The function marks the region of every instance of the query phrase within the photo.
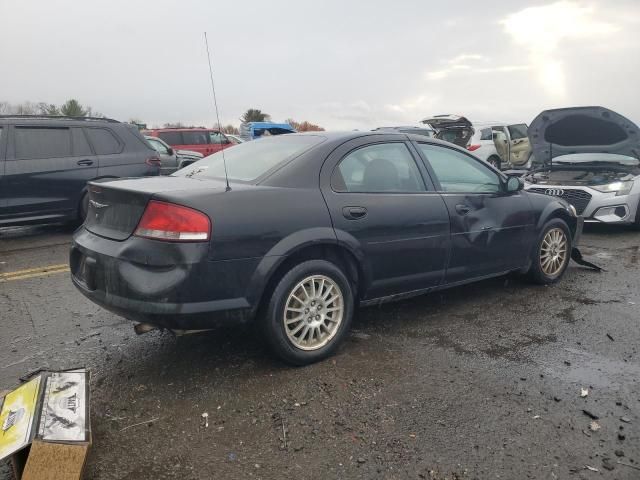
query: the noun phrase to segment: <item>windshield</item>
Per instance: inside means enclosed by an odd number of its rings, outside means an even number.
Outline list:
[[[554,164],[582,164],[605,163],[613,163],[628,166],[636,166],[640,165],[640,160],[629,156],[616,154],[592,153],[583,153],[581,154],[569,154],[556,157],[553,161]]]
[[[294,134],[263,138],[258,140],[242,143],[209,156],[173,174],[175,176],[180,176],[212,178],[225,178],[223,155],[225,160],[229,179],[249,182],[255,180],[263,175],[324,141],[324,137],[308,135],[298,135]]]

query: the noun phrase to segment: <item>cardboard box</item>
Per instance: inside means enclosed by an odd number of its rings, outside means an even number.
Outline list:
[[[0,394],[0,459],[10,457],[16,479],[21,480],[70,480],[81,479],[91,443],[90,413],[89,406],[89,372],[83,369],[60,372],[41,372],[12,391]]]

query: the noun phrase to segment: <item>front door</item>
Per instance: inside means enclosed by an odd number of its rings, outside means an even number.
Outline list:
[[[521,192],[506,193],[503,176],[480,160],[459,150],[441,145],[418,143],[417,148],[422,154],[447,206],[451,221],[451,237],[452,245],[451,256],[446,274],[446,283],[454,283],[487,276],[519,268],[527,264],[532,243],[534,218],[529,199]]]
[[[26,125],[12,127],[6,156],[3,190],[6,196],[6,206],[1,221],[19,217],[33,217],[52,218],[77,214],[86,183],[96,177],[98,165],[97,158],[91,150],[81,128],[77,128]]]
[[[436,193],[423,166],[416,162],[417,154],[408,142],[398,141],[398,136],[379,136],[354,139],[338,147],[325,162],[321,174],[321,188],[329,209],[338,241],[348,246],[361,260],[364,267],[364,287],[367,291],[366,299],[425,289],[439,285],[443,279],[449,245],[449,220],[447,210],[441,196]]]

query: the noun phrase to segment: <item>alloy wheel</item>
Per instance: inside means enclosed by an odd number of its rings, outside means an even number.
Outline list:
[[[561,228],[553,228],[548,231],[544,237],[540,250],[540,266],[544,274],[550,277],[554,277],[560,274],[568,258],[568,252],[567,250],[568,242],[566,234]]]
[[[336,282],[324,275],[313,275],[305,278],[292,289],[286,301],[283,319],[285,330],[288,338],[294,346],[302,350],[316,350],[326,345],[337,333],[344,316],[344,299],[342,291]]]

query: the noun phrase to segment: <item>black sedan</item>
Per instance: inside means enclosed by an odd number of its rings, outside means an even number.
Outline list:
[[[90,207],[85,225],[76,232],[70,256],[73,283],[84,295],[103,307],[143,325],[182,330],[211,328],[216,322],[256,320],[272,350],[287,362],[304,365],[329,356],[346,336],[356,307],[401,298],[514,272],[527,273],[533,281],[548,285],[562,278],[583,224],[572,206],[561,199],[523,191],[521,179],[509,178],[464,150],[444,142],[422,136],[383,132],[324,134],[295,134],[251,141],[210,156],[168,177],[93,182],[90,186]]]

